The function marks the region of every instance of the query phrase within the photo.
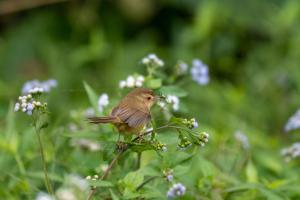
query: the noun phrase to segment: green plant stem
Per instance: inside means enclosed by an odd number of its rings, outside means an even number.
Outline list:
[[[141,159],[142,153],[140,152],[137,153],[137,158],[136,169],[139,169],[141,165]]]
[[[40,130],[36,127],[36,123],[35,125],[34,123],[35,131],[37,135],[39,146],[41,156],[43,165],[43,169],[45,178],[45,185],[49,194],[54,197],[54,193],[48,176],[46,160],[45,161],[44,151],[40,135]]]
[[[159,176],[154,176],[152,177],[151,177],[147,179],[136,188],[136,192],[137,191],[141,189],[148,183],[157,178],[159,178]]]
[[[23,163],[18,153],[16,151],[15,153],[15,159],[17,163],[19,169],[22,175],[25,175],[26,173]]]
[[[127,151],[129,147],[127,146],[120,151],[119,152],[114,158],[111,162],[108,167],[105,171],[104,173],[100,178],[100,180],[103,180],[107,178],[114,165],[115,165],[117,161],[125,151]],[[163,129],[168,128],[171,126],[168,124],[163,126],[162,126],[155,129],[151,130],[145,132],[139,136],[135,137],[131,142],[135,142],[141,138],[141,137],[146,136],[154,131],[162,130]],[[91,188],[91,189],[88,195],[87,200],[90,200],[96,192],[97,188]]]

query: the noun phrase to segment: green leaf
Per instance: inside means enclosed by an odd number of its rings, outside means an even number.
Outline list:
[[[90,186],[101,187],[112,187],[114,186],[111,182],[107,181],[99,180],[88,180],[88,182]]]
[[[136,172],[131,172],[126,175],[123,180],[124,186],[125,184],[125,189],[129,190],[130,191],[135,191],[138,186],[143,183],[144,177],[144,175],[139,171],[134,171]]]
[[[112,189],[109,189],[111,196],[112,200],[119,200],[119,197],[114,193]]]
[[[258,180],[257,171],[255,166],[251,160],[247,163],[246,169],[246,173],[247,181],[249,182],[256,183]]]
[[[83,81],[84,87],[88,96],[90,103],[96,112],[98,112],[98,105],[97,107],[98,96],[96,92],[84,81],[84,83]]]
[[[146,85],[147,87],[152,89],[156,89],[160,87],[161,87],[162,83],[162,80],[160,79],[149,79],[151,80],[147,80]]]
[[[141,152],[149,150],[154,150],[156,149],[152,144],[148,143],[131,143],[130,145],[130,149],[135,152]]]
[[[38,129],[40,130],[48,127],[49,123],[47,122],[49,121],[48,116],[47,114],[43,114],[39,115],[39,116],[36,123]]]
[[[160,88],[159,92],[160,92],[164,95],[175,95],[179,97],[182,97],[187,96],[187,92],[184,90],[176,86],[164,86]]]
[[[259,192],[260,191],[262,195],[266,197],[266,199],[271,200],[284,200],[284,198],[283,198],[274,192],[270,190],[268,190],[264,188],[259,188]]]
[[[252,190],[256,188],[256,185],[252,184],[239,184],[238,186],[234,186],[229,188],[225,190],[226,192],[231,193],[243,191],[248,190]]]

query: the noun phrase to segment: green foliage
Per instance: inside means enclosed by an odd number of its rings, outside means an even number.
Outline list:
[[[183,183],[187,189],[182,199],[226,199],[231,200],[246,199],[300,199],[299,158],[287,162],[280,154],[281,149],[299,140],[299,130],[284,134],[284,126],[288,119],[300,106],[300,76],[299,72],[300,40],[300,4],[296,0],[244,1],[197,0],[181,1],[143,1],[138,4],[133,0],[117,1],[93,1],[51,4],[33,8],[13,6],[16,11],[8,15],[0,13],[0,167],[0,198],[5,199],[35,199],[40,191],[47,192],[44,182],[43,164],[40,158],[39,145],[31,117],[13,111],[23,83],[34,78],[42,80],[53,78],[58,80],[58,85],[46,98],[49,112],[43,113],[36,121],[44,149],[49,178],[55,191],[68,188],[76,195],[77,199],[86,199],[90,187],[100,188],[96,192],[94,198],[113,199],[165,199],[167,191],[175,182]],[[111,125],[96,126],[86,123],[87,109],[91,107],[95,115],[108,115],[113,107],[130,89],[118,89],[118,83],[130,74],[145,74],[151,72],[145,78],[144,86],[154,89],[156,94],[165,96],[176,95],[180,100],[180,110],[173,110],[171,104],[166,109],[156,106],[152,109],[154,133],[145,137],[143,141],[132,141],[136,136],[129,137],[125,143],[129,149],[119,159],[106,180],[89,180],[87,188],[81,188],[68,183],[68,178],[75,174],[83,178],[89,175],[103,175],[105,168],[118,153],[116,129]],[[197,57],[209,66],[210,80],[209,85],[201,86],[192,81],[190,75],[191,61]],[[166,64],[162,67],[141,65],[141,58],[152,52],[157,54]],[[101,113],[98,108],[98,96],[104,92],[108,94],[110,103]],[[234,137],[237,130],[247,136],[249,147]],[[179,67],[180,62],[186,62],[189,67],[186,74],[180,74]],[[190,130],[191,123],[183,120],[196,118],[200,127]],[[172,168],[173,182],[168,182],[164,172]],[[140,167],[137,171],[137,153],[142,153]],[[140,189],[136,190],[142,183],[152,177],[156,177]],[[209,132],[209,142],[202,147],[206,139],[203,131]],[[166,124],[177,128],[155,130]],[[167,151],[163,152],[163,147],[167,147]]]

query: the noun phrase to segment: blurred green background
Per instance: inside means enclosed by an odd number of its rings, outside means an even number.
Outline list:
[[[1,165],[0,195],[7,197],[15,192],[11,199],[17,198],[23,189],[12,176],[19,177],[14,156],[6,149],[6,145],[13,143],[14,148],[19,152],[26,168],[32,167],[32,159],[38,159],[30,153],[26,153],[30,139],[25,137],[28,124],[26,117],[18,116],[12,123],[12,104],[19,95],[23,83],[32,79],[43,80],[53,78],[58,81],[58,87],[50,94],[49,105],[53,126],[61,127],[69,122],[70,110],[87,108],[89,104],[82,82],[87,81],[99,94],[105,92],[116,97],[120,80],[135,72],[143,73],[147,70],[139,64],[141,58],[150,53],[155,53],[166,62],[166,71],[171,69],[178,59],[186,61],[190,65],[192,59],[199,58],[209,66],[211,81],[206,87],[192,83],[186,84],[184,88],[188,92],[189,96],[181,100],[188,109],[180,114],[185,116],[196,117],[201,127],[211,133],[212,138],[204,153],[207,160],[215,165],[221,173],[227,174],[245,182],[268,183],[284,185],[275,181],[283,180],[293,185],[290,190],[280,188],[280,196],[284,199],[300,199],[299,162],[285,163],[280,154],[280,149],[297,141],[299,137],[296,131],[290,134],[284,133],[283,128],[288,119],[300,106],[300,2],[296,0],[250,0],[246,1],[232,0],[223,1],[211,0],[202,1],[192,0],[138,0],[100,1],[96,0],[82,1],[45,1],[32,0],[27,4],[21,1],[1,0],[0,5],[0,100]],[[230,163],[240,151],[233,148],[234,133],[239,130],[249,137],[251,164],[238,171],[230,169]],[[9,180],[9,185],[4,184]]]

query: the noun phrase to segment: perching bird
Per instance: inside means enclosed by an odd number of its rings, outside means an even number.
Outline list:
[[[153,105],[157,99],[157,97],[151,89],[143,88],[136,88],[124,97],[115,108],[114,107],[110,115],[111,116],[103,117],[94,117],[88,118],[90,122],[95,124],[104,123],[110,123],[114,124],[120,133],[127,134],[134,133],[139,135],[141,131],[147,124],[151,119],[151,115],[150,110]]]

